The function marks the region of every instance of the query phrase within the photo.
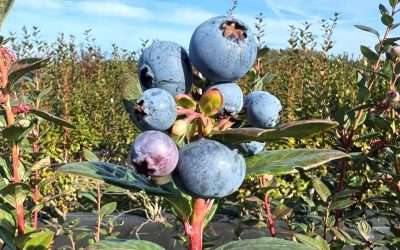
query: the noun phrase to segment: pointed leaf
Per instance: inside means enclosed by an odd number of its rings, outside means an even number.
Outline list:
[[[75,127],[74,125],[67,121],[61,118],[49,113],[43,111],[32,109],[30,112],[40,117],[57,125],[64,126],[62,127],[70,128],[74,129]]]
[[[18,245],[20,249],[25,250],[29,250],[33,249],[42,250],[49,249],[53,242],[54,234],[55,233],[51,231],[46,229],[45,230],[37,232],[33,232],[23,235],[18,241]]]
[[[0,190],[0,195],[4,201],[10,205],[15,208],[16,204],[22,204],[26,198],[30,193],[30,188],[27,184],[19,183],[13,183]]]
[[[312,180],[313,186],[316,191],[324,202],[327,202],[328,199],[331,195],[332,194],[330,190],[321,180],[322,179],[317,178],[313,178]]]
[[[393,6],[393,8],[398,4],[398,0],[389,0],[389,2],[392,8]]]
[[[207,90],[202,96],[199,102],[199,106],[202,113],[207,116],[212,116],[216,114],[220,111],[223,106],[223,98],[222,94],[219,90],[215,88],[210,88],[212,89]]]
[[[360,45],[360,49],[363,56],[368,59],[371,63],[375,63],[379,58],[377,54],[369,48],[366,46],[362,45],[361,47]]]
[[[354,198],[350,197],[347,198],[334,200],[332,203],[331,208],[332,210],[337,209],[344,209],[351,206],[357,202],[358,201]]]
[[[308,170],[320,166],[333,160],[349,157],[348,155],[340,151],[334,150],[306,149],[288,149],[284,150],[267,151],[246,159],[247,171],[247,175],[263,175],[267,174],[274,175],[281,175],[295,173],[299,172],[295,168],[300,168],[304,170]]]
[[[355,27],[361,30],[374,34],[379,38],[380,36],[379,32],[376,30],[370,27],[362,25],[355,25]]]
[[[41,68],[47,65],[50,59],[50,58],[43,59],[39,58],[27,58],[29,59],[25,59],[19,60],[12,64],[10,69],[9,72],[8,78],[10,83],[14,83],[16,82],[22,77],[26,74],[33,71]]]
[[[303,121],[300,121],[283,124],[273,129],[247,128],[237,128],[229,129],[222,131],[218,131],[213,134],[213,138],[224,142],[236,144],[243,143],[241,142],[259,141],[263,142],[268,141],[278,140],[287,137],[300,138],[304,138],[312,136],[323,132],[323,131],[331,129],[337,126],[339,124],[337,122],[326,120],[307,120]]]
[[[165,250],[164,248],[154,243],[148,241],[140,240],[103,240],[91,245],[86,249],[91,250]]]
[[[99,215],[102,220],[105,216],[112,214],[115,211],[117,207],[117,203],[115,202],[112,202],[108,203],[102,206],[100,210],[100,214]]]
[[[16,124],[6,128],[2,131],[3,136],[13,143],[18,143],[22,141],[25,137],[30,132],[33,127],[34,123],[33,123],[29,121],[28,120],[29,124],[24,124],[24,126],[20,126],[19,124]]]
[[[253,239],[234,241],[226,244],[220,247],[216,248],[216,250],[242,250],[246,249],[257,250],[282,250],[286,249],[295,250],[315,250],[315,249],[305,245],[296,242],[279,239],[278,238],[262,237],[264,238]]]
[[[0,229],[3,229],[9,232],[11,232],[15,231],[15,228],[16,224],[13,215],[9,212],[1,208],[0,209]]]
[[[67,164],[59,168],[57,171],[60,172],[84,176],[95,179],[103,181],[106,183],[120,187],[125,189],[134,190],[143,190],[151,194],[161,195],[166,196],[173,196],[178,197],[180,194],[176,190],[172,191],[164,189],[161,187],[154,184],[144,177],[139,175],[135,173],[133,169],[109,163],[103,162],[79,162],[77,163],[73,163]]]
[[[83,155],[85,160],[90,161],[99,161],[99,159],[93,152],[89,150],[84,148],[83,151]]]
[[[175,98],[177,106],[187,109],[194,110],[192,111],[196,110],[197,103],[196,102],[191,96],[184,94],[179,94],[175,96]]]
[[[393,23],[394,20],[392,16],[391,16],[387,13],[383,13],[381,19],[382,23],[386,26],[390,27]]]

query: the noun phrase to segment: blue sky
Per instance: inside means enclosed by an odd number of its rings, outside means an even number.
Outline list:
[[[141,43],[140,39],[154,39],[175,41],[187,48],[192,33],[196,26],[209,17],[224,14],[231,4],[231,0],[67,0],[17,0],[3,27],[3,33],[14,32],[20,33],[22,26],[30,26],[35,25],[40,28],[42,38],[53,42],[59,33],[71,34],[81,38],[84,30],[91,29],[94,36],[102,48],[110,50],[112,42],[123,48],[134,50],[138,49]],[[341,15],[340,20],[334,36],[335,44],[333,54],[347,53],[351,55],[358,55],[359,46],[361,43],[372,47],[376,38],[369,34],[355,29],[353,25],[358,24],[369,25],[380,30],[384,29],[380,24],[377,7],[382,1],[385,5],[388,1],[371,0],[239,0],[239,5],[234,14],[244,21],[250,24],[254,24],[254,17],[261,12],[265,15],[266,31],[265,41],[270,48],[287,48],[289,35],[289,25],[299,25],[305,21],[311,22],[317,34],[321,34],[320,18],[328,18],[338,11]]]

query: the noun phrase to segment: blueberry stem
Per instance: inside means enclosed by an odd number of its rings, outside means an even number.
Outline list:
[[[203,234],[204,227],[206,217],[212,206],[214,201],[212,198],[207,200],[199,198],[195,198],[194,201],[194,205],[192,217],[190,225],[188,221],[184,221],[184,226],[186,234],[189,238],[189,250],[202,250]]]
[[[276,229],[275,224],[272,213],[271,212],[270,203],[270,199],[268,193],[265,193],[264,201],[263,203],[263,207],[267,217],[268,226],[271,236],[274,237],[276,236]]]

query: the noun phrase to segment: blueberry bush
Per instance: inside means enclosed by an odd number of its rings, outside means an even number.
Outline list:
[[[87,30],[84,45],[77,45],[74,37],[67,38],[63,34],[52,44],[40,40],[40,30],[36,27],[23,29],[22,40],[17,39],[15,33],[1,39],[0,53],[1,83],[1,136],[4,145],[0,151],[0,246],[6,249],[49,249],[55,237],[65,235],[70,242],[67,248],[76,249],[79,241],[90,249],[164,249],[148,241],[120,239],[114,230],[118,211],[125,210],[124,214],[138,208],[154,221],[161,220],[163,208],[171,212],[181,224],[186,236],[183,240],[189,249],[208,248],[208,237],[202,233],[217,213],[233,208],[240,221],[235,231],[235,240],[216,249],[275,249],[282,248],[305,249],[341,249],[349,245],[357,249],[382,248],[396,249],[399,245],[398,197],[399,189],[398,116],[400,97],[397,89],[399,69],[399,39],[396,35],[398,0],[391,0],[379,6],[380,20],[386,29],[382,31],[358,24],[354,28],[377,37],[376,45],[360,47],[363,57],[355,59],[346,55],[332,56],[328,54],[334,45],[333,32],[341,15],[335,13],[330,19],[321,20],[322,34],[313,34],[308,21],[299,27],[290,26],[289,49],[279,51],[268,49],[264,40],[264,22],[262,13],[256,17],[254,35],[251,26],[234,17],[237,0],[226,15],[207,20],[194,31],[188,51],[180,45],[169,41],[143,41],[143,49],[131,52],[114,46],[111,55],[101,51]],[[77,228],[77,222],[66,220],[66,213],[73,210],[95,211],[96,227],[87,229]],[[240,241],[242,225],[267,227],[266,237]],[[13,1],[0,1],[0,22],[4,18]],[[282,224],[291,232],[285,239],[279,239]],[[322,44],[315,39],[322,36]]]

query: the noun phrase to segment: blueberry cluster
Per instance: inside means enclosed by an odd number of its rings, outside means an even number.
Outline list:
[[[209,19],[198,26],[192,36],[188,54],[183,47],[173,42],[161,41],[156,41],[144,50],[139,60],[138,68],[140,84],[144,94],[134,102],[133,108],[129,110],[131,119],[137,127],[143,131],[135,140],[131,147],[130,154],[130,160],[138,173],[151,177],[172,176],[176,185],[183,191],[195,197],[210,198],[221,198],[231,194],[238,189],[244,180],[246,167],[244,158],[237,149],[245,155],[254,155],[264,150],[265,143],[255,142],[241,143],[238,148],[233,150],[219,142],[199,136],[187,144],[178,149],[174,140],[167,134],[176,130],[182,130],[182,136],[186,133],[190,122],[194,119],[199,119],[204,125],[202,135],[209,135],[203,131],[210,131],[214,129],[229,128],[234,122],[217,125],[215,121],[219,119],[200,115],[196,116],[198,110],[194,104],[190,118],[176,120],[181,115],[179,111],[178,98],[187,97],[189,104],[193,99],[189,95],[192,90],[193,76],[192,69],[198,70],[209,82],[203,89],[203,93],[209,90],[218,90],[223,101],[215,116],[228,118],[233,117],[237,118],[239,113],[245,111],[250,127],[269,128],[277,125],[282,107],[279,100],[268,92],[262,91],[255,91],[244,97],[241,89],[235,81],[242,77],[250,70],[256,59],[257,49],[256,40],[249,27],[241,21],[233,17],[220,16]],[[191,127],[200,130],[199,126]]]

